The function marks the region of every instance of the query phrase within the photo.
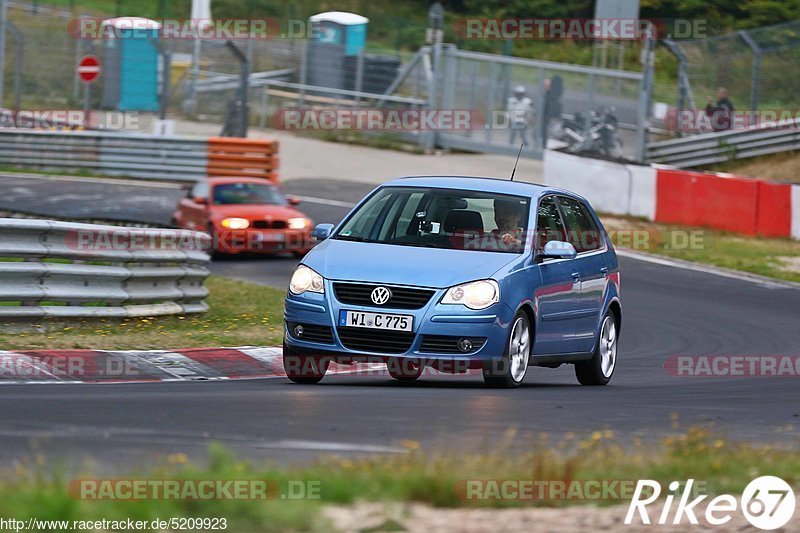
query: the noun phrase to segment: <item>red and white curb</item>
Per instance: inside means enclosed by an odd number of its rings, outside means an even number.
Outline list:
[[[129,383],[252,379],[285,377],[281,347],[237,347],[233,348],[197,348],[174,351],[159,350],[135,351],[71,350],[0,351],[0,384],[103,383]],[[355,373],[365,371],[373,372],[384,365],[339,365],[332,363],[327,373],[332,374]]]

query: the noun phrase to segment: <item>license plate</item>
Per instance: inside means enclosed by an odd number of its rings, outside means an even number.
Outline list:
[[[281,233],[255,233],[255,239],[257,242],[274,243],[283,243],[285,240],[285,235]]]
[[[402,315],[379,313],[341,310],[339,316],[339,326],[355,327],[401,331],[409,332],[413,330],[413,316],[409,315]]]

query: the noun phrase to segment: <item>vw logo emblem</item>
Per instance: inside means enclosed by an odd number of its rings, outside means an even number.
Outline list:
[[[383,305],[387,303],[392,296],[391,290],[386,287],[381,286],[374,289],[371,294],[371,299],[374,304],[379,305]]]

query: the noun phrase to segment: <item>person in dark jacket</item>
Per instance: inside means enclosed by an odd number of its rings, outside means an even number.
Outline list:
[[[543,83],[544,95],[544,102],[543,119],[541,123],[540,139],[542,142],[542,146],[546,148],[547,140],[549,133],[551,124],[555,121],[560,120],[563,112],[563,105],[562,101],[563,93],[563,81],[561,77],[557,75],[550,79],[545,79]]]
[[[714,105],[713,98],[709,95],[706,111],[714,131],[722,131],[730,129],[732,125],[734,107],[728,96],[728,92],[724,87],[720,87],[717,92],[717,99]]]

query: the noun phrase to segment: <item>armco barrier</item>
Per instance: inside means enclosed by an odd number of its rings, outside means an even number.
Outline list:
[[[707,133],[654,142],[647,144],[647,162],[665,164],[680,168],[686,168],[794,150],[800,149],[800,119],[790,119],[760,126]]]
[[[0,218],[0,314],[0,322],[19,319],[126,317],[198,313],[205,312],[208,308],[204,301],[208,293],[202,283],[209,273],[205,266],[210,259],[205,251],[211,243],[207,234],[182,230],[160,230],[34,220]]]
[[[157,136],[137,133],[74,131],[46,131],[15,129],[2,129],[0,133],[0,164],[15,167],[53,170],[70,173],[80,171],[112,176],[180,181],[195,181],[209,175],[252,176],[277,180],[277,141],[231,138],[201,138],[185,136]]]
[[[783,184],[723,174],[682,170],[661,166],[649,167],[611,162],[548,150],[544,159],[544,184],[572,190],[585,197],[601,212],[639,216],[662,223],[713,228],[754,236],[800,238],[800,185]]]

